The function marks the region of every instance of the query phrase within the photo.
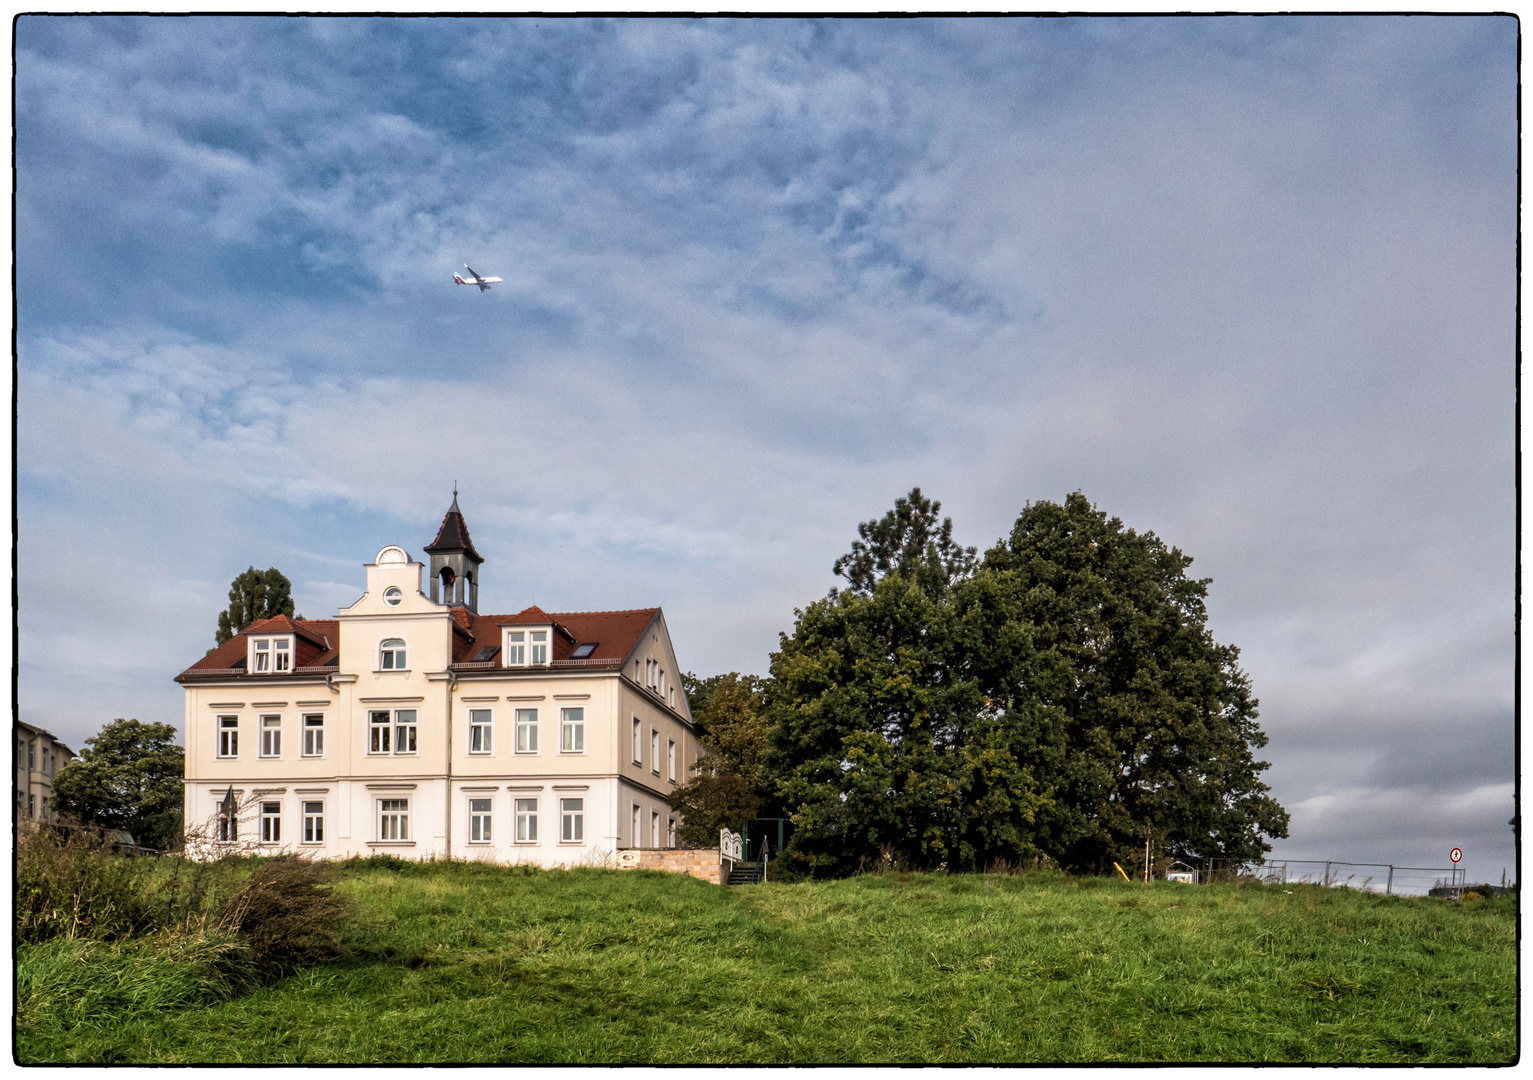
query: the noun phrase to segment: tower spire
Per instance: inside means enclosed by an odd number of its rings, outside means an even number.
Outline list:
[[[470,611],[477,612],[477,591],[480,567],[484,561],[474,548],[467,526],[458,504],[456,483],[454,483],[453,501],[443,520],[436,539],[424,549],[431,557],[431,598],[434,602],[465,607]]]

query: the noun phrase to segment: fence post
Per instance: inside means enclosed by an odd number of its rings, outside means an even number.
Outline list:
[[[1392,880],[1394,868],[1392,864],[1389,867],[1388,878],[1386,886],[1386,895],[1391,895],[1392,889]]]
[[[1325,870],[1322,882],[1322,886],[1329,887],[1329,879],[1331,862],[1327,861],[1325,865]]]

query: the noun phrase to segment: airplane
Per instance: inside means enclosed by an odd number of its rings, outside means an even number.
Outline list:
[[[482,277],[465,263],[465,269],[471,277],[467,278],[454,273],[454,281],[461,285],[477,285],[481,291],[487,291],[493,284],[503,282],[501,277]]]

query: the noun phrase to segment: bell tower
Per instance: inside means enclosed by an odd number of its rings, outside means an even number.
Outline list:
[[[456,487],[452,503],[444,518],[435,540],[423,549],[430,555],[430,597],[432,601],[454,607],[464,607],[477,614],[477,597],[480,567],[484,561],[474,548],[463,516],[458,505]]]

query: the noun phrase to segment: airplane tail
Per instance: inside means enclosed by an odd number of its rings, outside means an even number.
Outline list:
[[[460,275],[454,274],[453,277],[454,281],[459,284],[468,284]]]

